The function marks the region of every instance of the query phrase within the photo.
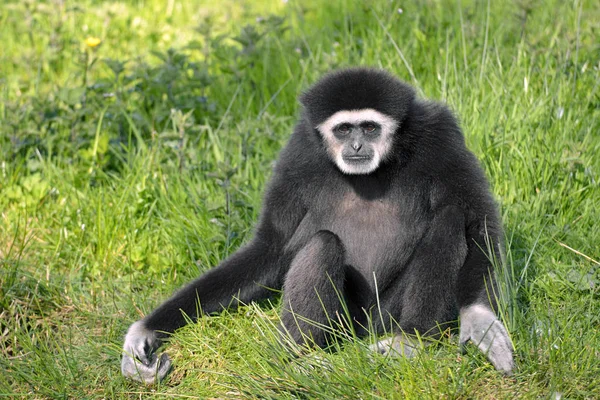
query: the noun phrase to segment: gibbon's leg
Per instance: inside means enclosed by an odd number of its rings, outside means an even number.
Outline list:
[[[321,347],[327,346],[328,332],[332,326],[332,321],[336,325],[345,314],[343,309],[345,272],[344,255],[345,250],[338,236],[328,231],[318,231],[296,255],[286,276],[283,287],[283,308],[281,317],[283,328],[297,344],[314,344]]]
[[[381,303],[384,310],[381,317],[386,318],[390,315],[395,321],[376,321],[380,331],[386,326],[388,330],[398,330],[398,325],[403,332],[392,338],[383,340],[371,346],[371,350],[385,354],[409,356],[414,355],[420,346],[418,341],[411,336],[417,332],[421,335],[434,337],[440,333],[437,325],[456,320],[455,284],[460,266],[464,263],[467,251],[465,236],[465,224],[462,210],[453,206],[447,206],[437,212],[430,225],[429,230],[415,248],[409,263],[403,273],[398,277],[396,282],[381,294]]]

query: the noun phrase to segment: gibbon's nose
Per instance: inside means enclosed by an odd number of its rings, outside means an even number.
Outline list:
[[[362,144],[361,144],[357,142],[356,142],[352,144],[352,148],[357,152],[362,148]]]

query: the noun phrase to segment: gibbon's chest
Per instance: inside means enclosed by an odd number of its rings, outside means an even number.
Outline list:
[[[420,205],[400,195],[394,196],[388,196],[382,199],[367,200],[353,193],[347,193],[332,213],[322,219],[323,229],[328,229],[337,234],[345,245],[347,263],[354,266],[364,274],[378,273],[389,269],[403,266],[425,231],[425,221],[421,220],[422,211],[419,210]]]
[[[423,211],[419,209],[422,205],[406,196],[388,194],[381,198],[367,199],[349,190],[343,192],[336,201],[318,199],[307,213],[287,247],[298,251],[318,230],[328,230],[339,236],[346,250],[346,263],[356,268],[366,277],[371,276],[373,272],[387,270],[403,266],[425,231],[426,223],[422,219]],[[322,208],[322,204],[330,205]]]
[[[337,234],[345,245],[347,263],[354,266],[363,272],[370,272],[388,264],[395,256],[395,247],[402,238],[404,230],[399,205],[387,200],[365,200],[353,193],[347,193],[342,199],[336,208],[328,215],[321,218],[323,229],[327,229]]]

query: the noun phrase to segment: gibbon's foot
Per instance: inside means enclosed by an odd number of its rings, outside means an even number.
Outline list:
[[[160,358],[155,352],[161,344],[155,332],[144,327],[142,321],[136,321],[129,329],[126,335],[123,350],[121,365],[122,374],[127,378],[148,384],[152,384],[163,379],[167,375],[171,368],[171,361],[166,353],[161,354]]]
[[[485,306],[476,304],[461,309],[460,314],[460,343],[463,348],[467,341],[471,340],[487,357],[497,370],[501,371],[507,375],[511,375],[514,368],[513,353],[513,346],[506,330],[502,323],[498,319],[492,310]]]
[[[369,350],[379,353],[386,356],[400,356],[408,358],[414,357],[420,349],[424,346],[415,339],[412,339],[403,334],[399,334],[389,338],[381,340],[376,343],[369,346]]]

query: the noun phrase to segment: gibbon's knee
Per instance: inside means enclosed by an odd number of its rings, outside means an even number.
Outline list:
[[[286,276],[286,285],[289,279],[294,280],[298,278],[304,280],[311,278],[312,274],[321,274],[326,273],[330,275],[332,279],[338,274],[343,273],[344,255],[344,247],[339,237],[330,231],[324,230],[318,231],[296,255],[292,261],[289,272]],[[307,274],[310,270],[311,274]]]
[[[321,347],[326,345],[327,337],[326,328],[338,322],[343,312],[343,294],[345,274],[344,255],[344,248],[338,236],[329,231],[318,231],[298,253],[293,260],[289,271],[285,279],[283,290],[283,308],[281,317],[284,330],[288,332],[292,339],[299,344],[304,343],[308,339]]]

